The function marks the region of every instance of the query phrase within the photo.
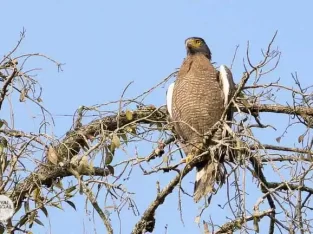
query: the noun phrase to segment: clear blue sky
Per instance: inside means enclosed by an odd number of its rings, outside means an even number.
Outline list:
[[[260,49],[265,47],[276,30],[279,30],[276,44],[282,52],[281,62],[278,69],[268,79],[272,81],[280,77],[287,84],[291,84],[290,73],[296,71],[304,84],[310,84],[312,79],[306,69],[311,67],[311,57],[313,53],[312,12],[313,2],[308,0],[299,2],[295,1],[240,1],[228,0],[220,1],[198,0],[146,1],[142,0],[122,1],[78,1],[69,0],[39,1],[30,0],[26,1],[1,1],[1,40],[0,55],[4,54],[14,47],[22,27],[26,29],[26,37],[17,54],[40,52],[66,64],[63,72],[59,73],[53,65],[39,59],[32,60],[28,66],[44,68],[37,77],[44,89],[43,100],[46,107],[55,115],[56,123],[53,133],[59,137],[70,128],[72,118],[57,116],[72,113],[81,105],[99,104],[118,99],[125,87],[131,81],[135,81],[127,92],[126,97],[133,97],[150,88],[180,66],[185,55],[184,40],[191,36],[199,36],[204,38],[211,49],[214,62],[230,65],[236,45],[240,45],[234,69],[235,80],[238,81],[243,71],[242,63],[247,39],[250,43],[254,63],[260,59]],[[177,191],[171,195],[157,212],[156,234],[164,233],[164,226],[168,223],[168,233],[201,233],[194,221],[199,205],[195,205],[190,197],[183,200],[185,227],[179,220]],[[45,222],[46,228],[36,228],[36,233],[95,233],[94,228],[100,233],[104,233],[102,224],[97,217],[95,227],[84,212],[84,201],[79,199],[78,211],[74,212],[67,208],[65,212],[51,209],[50,219],[51,227]],[[160,180],[162,187],[173,174],[159,175],[151,178],[142,176],[137,171],[127,183],[129,190],[137,192],[139,211],[143,212],[155,194],[155,180]],[[139,217],[133,217],[132,212],[126,211],[122,213],[123,232],[128,234]],[[157,106],[165,104],[166,87],[157,91],[147,100],[146,104],[153,104]],[[222,204],[226,196],[220,193],[213,198],[216,203],[207,214],[218,220],[223,211],[216,206],[220,200]],[[15,110],[17,114],[26,113],[27,118],[40,113],[32,112],[29,104],[18,104]],[[35,124],[25,125],[24,118],[17,117],[17,127],[33,131],[37,129]],[[193,172],[186,180],[185,187],[192,191]],[[150,152],[152,146],[139,145],[142,155]],[[274,133],[268,141],[273,141],[280,133]],[[112,218],[113,226],[118,226],[117,218]],[[143,189],[147,191],[147,195],[142,194]]]

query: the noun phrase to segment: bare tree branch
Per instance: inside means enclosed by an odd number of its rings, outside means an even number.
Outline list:
[[[231,233],[236,230],[240,229],[243,224],[249,221],[252,221],[256,219],[261,219],[266,216],[270,216],[274,211],[273,209],[270,209],[268,210],[254,214],[250,216],[237,219],[229,222],[220,227],[220,229],[215,232],[214,233],[214,234],[218,234]]]

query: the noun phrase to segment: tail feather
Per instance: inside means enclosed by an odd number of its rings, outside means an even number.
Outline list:
[[[194,188],[194,201],[197,203],[201,198],[210,193],[214,193],[215,191],[214,186],[217,181],[220,184],[224,183],[225,179],[225,169],[223,165],[224,160],[230,158],[224,158],[229,155],[220,148],[216,154],[215,160],[209,159],[209,161],[204,161],[197,164],[196,167],[197,170],[195,183]],[[194,144],[185,144],[180,141],[180,146],[187,156],[194,148]]]
[[[225,174],[224,170],[219,162],[204,162],[199,165],[197,165],[197,171],[195,184],[194,189],[194,201],[197,202],[203,197],[206,195],[215,191],[214,187],[215,183],[215,182],[219,182],[223,183],[224,181]]]

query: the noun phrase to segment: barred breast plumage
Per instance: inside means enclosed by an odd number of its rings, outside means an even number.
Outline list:
[[[217,76],[217,72],[207,57],[202,54],[197,54],[193,55],[188,55],[181,67],[176,80],[173,92],[172,111],[176,130],[183,140],[194,143],[203,141],[203,134],[208,132],[213,125],[219,120],[224,110],[224,100],[222,96],[222,91]]]

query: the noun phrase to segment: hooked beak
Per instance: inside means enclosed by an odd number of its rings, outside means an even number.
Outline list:
[[[189,49],[193,47],[192,44],[193,46],[192,41],[193,40],[187,40],[185,44],[188,49],[189,47]]]

